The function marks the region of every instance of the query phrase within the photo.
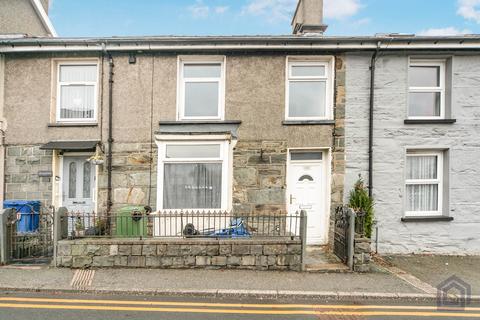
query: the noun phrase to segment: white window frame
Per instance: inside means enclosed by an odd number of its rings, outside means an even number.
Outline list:
[[[229,207],[230,189],[231,191],[232,180],[230,176],[231,168],[231,145],[228,140],[213,141],[203,140],[187,141],[157,141],[158,149],[158,168],[157,179],[158,183],[157,188],[157,209],[164,212],[175,211],[198,211],[202,212],[213,211],[227,211]],[[164,209],[163,205],[164,165],[170,163],[222,163],[222,183],[221,206],[220,208],[186,208]],[[220,145],[219,157],[213,158],[166,158],[166,150],[168,145]]]
[[[333,120],[333,107],[334,103],[333,99],[334,95],[334,76],[335,72],[334,67],[334,57],[328,57],[320,59],[301,59],[297,57],[287,57],[286,62],[286,81],[285,86],[286,90],[285,101],[285,119],[294,121],[311,120]],[[289,108],[290,82],[302,82],[300,81],[309,82],[326,82],[325,105],[325,117],[293,117],[289,115]],[[300,76],[292,76],[292,66],[325,66],[325,76],[310,76],[306,77]]]
[[[56,78],[57,85],[56,92],[56,122],[61,123],[97,123],[98,103],[98,93],[99,71],[99,66],[98,62],[94,61],[83,61],[61,61],[57,63]],[[94,117],[90,119],[82,118],[69,118],[65,119],[60,117],[61,101],[61,87],[70,85],[75,85],[94,86]],[[60,78],[60,71],[62,66],[95,66],[97,69],[95,82],[89,81],[68,81],[62,82]]]
[[[430,66],[439,67],[439,73],[440,83],[438,87],[412,87],[408,83],[409,91],[409,95],[410,97],[410,93],[440,93],[440,116],[410,116],[410,100],[408,96],[407,102],[407,119],[445,119],[445,92],[446,70],[446,59],[416,59],[410,58],[409,63],[409,73],[408,79],[410,84],[410,67],[421,67]]]
[[[224,56],[220,57],[180,57],[179,55],[177,63],[178,74],[177,76],[178,80],[177,87],[177,120],[224,120],[225,112],[225,58]],[[214,82],[219,83],[218,102],[217,116],[185,116],[185,82]],[[220,64],[221,68],[220,77],[204,78],[184,78],[184,64]]]
[[[443,167],[444,157],[444,153],[440,151],[427,151],[407,150],[406,158],[410,157],[427,156],[437,156],[437,179],[407,179],[407,163],[405,166],[405,216],[408,217],[437,216],[443,216],[443,189],[444,171]],[[423,184],[434,185],[434,184],[438,185],[438,198],[437,211],[407,211],[408,200],[407,193],[407,185],[421,185]]]

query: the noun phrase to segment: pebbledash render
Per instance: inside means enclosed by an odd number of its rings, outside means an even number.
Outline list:
[[[118,210],[127,205],[149,205],[159,212],[175,210],[216,211],[256,214],[307,212],[307,245],[332,245],[334,214],[336,208],[346,202],[356,180],[361,175],[375,199],[375,220],[373,243],[380,253],[427,252],[453,254],[480,254],[478,202],[480,198],[480,173],[477,169],[479,105],[480,36],[422,37],[395,34],[370,37],[325,37],[321,1],[301,0],[298,5],[292,24],[295,35],[279,36],[48,38],[40,34],[0,36],[0,117],[4,138],[0,146],[0,173],[5,200],[41,200],[43,205],[65,206],[68,210],[104,213]],[[265,243],[283,269],[287,257],[297,267],[298,243],[291,243],[292,248]],[[141,262],[156,264],[158,259],[143,257]],[[127,251],[139,247],[138,243],[126,243]],[[171,244],[173,253],[179,245]],[[38,8],[39,1],[30,2]]]
[[[34,39],[45,43],[42,50],[31,50],[30,39],[3,41],[5,85],[4,115],[9,123],[5,138],[6,150],[5,173],[6,199],[40,199],[44,205],[68,206],[71,210],[105,212],[107,207],[107,163],[95,165],[94,157],[105,159],[108,153],[109,89],[110,69],[113,73],[112,104],[112,180],[111,207],[113,211],[130,204],[149,205],[156,210],[214,210],[256,214],[285,213],[301,209],[302,188],[289,190],[288,180],[318,180],[313,199],[302,199],[314,203],[319,219],[311,219],[317,226],[312,243],[327,244],[331,211],[342,202],[343,194],[343,130],[345,65],[343,53],[327,50],[311,50],[303,44],[306,39],[298,39],[306,49],[292,51],[287,49],[263,50],[243,48],[245,40],[255,44],[265,38],[163,38],[142,39],[142,46],[160,45],[162,49],[125,51],[112,49],[140,39],[124,39],[113,45],[113,39],[76,40],[72,39]],[[315,115],[311,120],[303,116],[297,102],[285,95],[298,95],[302,88],[294,87],[299,84],[321,88],[317,101],[309,102]],[[92,102],[93,109],[73,111],[62,105],[79,103]],[[209,178],[209,182],[192,180],[198,169]],[[206,203],[189,199],[200,192],[208,194]],[[280,37],[272,41],[293,44],[298,40],[294,37]],[[226,50],[201,49],[226,42]],[[77,48],[89,43],[86,51]],[[80,94],[70,91],[83,90]]]

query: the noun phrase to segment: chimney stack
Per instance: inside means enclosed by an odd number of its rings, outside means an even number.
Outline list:
[[[327,25],[323,24],[323,0],[298,0],[297,6],[292,20],[293,34],[296,35],[322,35],[327,28]]]

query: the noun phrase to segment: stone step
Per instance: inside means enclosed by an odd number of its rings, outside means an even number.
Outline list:
[[[327,273],[337,273],[350,272],[350,270],[347,266],[343,264],[332,263],[330,264],[306,264],[305,266],[305,270],[306,272]]]

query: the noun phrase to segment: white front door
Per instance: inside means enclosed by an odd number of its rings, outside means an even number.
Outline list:
[[[94,194],[95,166],[88,161],[86,156],[63,156],[62,202],[62,206],[66,207],[70,211],[91,213],[94,209]]]
[[[294,213],[301,210],[305,210],[307,214],[307,244],[314,245],[322,245],[327,243],[327,225],[325,207],[325,183],[324,166],[322,160],[324,154],[320,151],[304,151],[300,152],[294,152],[290,153],[290,159],[288,169],[288,190],[287,199],[289,206],[289,212]]]

